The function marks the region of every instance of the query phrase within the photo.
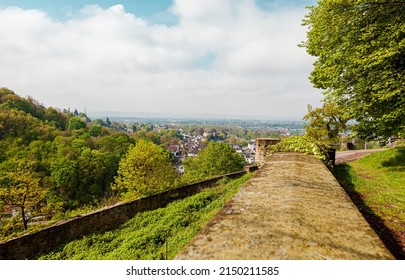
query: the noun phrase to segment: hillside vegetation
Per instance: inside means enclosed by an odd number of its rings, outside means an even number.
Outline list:
[[[397,148],[375,153],[364,157],[354,162],[336,167],[334,171],[334,174],[363,214],[397,258],[405,259],[405,147]]]
[[[173,167],[173,158],[167,146],[178,141],[182,137],[177,129],[169,129],[154,131],[152,125],[134,125],[131,131],[117,123],[111,123],[108,118],[92,120],[85,114],[75,110],[46,107],[31,97],[23,98],[7,88],[0,88],[0,240],[4,240],[37,230],[47,224],[72,217],[122,200],[130,200],[157,193],[198,180],[207,179],[206,176],[222,175],[224,170],[217,168],[222,164],[214,164],[219,161],[232,163],[231,155],[239,155],[226,143],[214,143],[209,146],[220,147],[213,152],[206,153],[206,161],[210,162],[210,173],[204,172],[208,165],[194,164],[192,176],[188,176],[189,170],[185,170],[185,176],[179,177]],[[238,164],[231,164],[226,172],[240,171],[244,163],[244,158],[237,157]],[[220,150],[227,150],[225,154]]]
[[[173,259],[179,252],[191,239],[222,207],[253,174],[248,174],[238,179],[230,180],[222,180],[216,188],[205,190],[195,195],[182,200],[173,202],[166,207],[155,210],[137,214],[134,218],[114,230],[99,234],[93,234],[72,242],[63,245],[55,251],[41,257],[39,259],[78,259],[82,260],[87,259],[99,260],[104,259],[110,260]]]
[[[90,120],[85,114],[68,110],[57,110],[51,107],[46,107],[30,97],[24,99],[7,88],[0,88],[0,222],[0,239],[14,236],[28,228],[28,224],[32,218],[42,219],[56,216],[87,205],[98,205],[110,192],[110,185],[113,181],[120,161],[135,140],[126,134],[109,128],[107,124]],[[11,215],[10,210],[20,215]]]

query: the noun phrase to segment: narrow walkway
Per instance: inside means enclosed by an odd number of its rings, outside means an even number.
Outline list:
[[[357,160],[358,159],[364,156],[377,152],[387,150],[387,148],[381,148],[383,149],[379,149],[359,150],[338,151],[336,153],[336,159],[335,164],[338,165]]]
[[[362,216],[333,176],[321,161],[311,156],[294,153],[276,153],[214,218],[180,253],[175,259],[361,259],[394,259],[376,234]]]

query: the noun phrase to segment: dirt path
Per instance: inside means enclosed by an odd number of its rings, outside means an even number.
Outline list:
[[[366,155],[380,151],[387,150],[385,149],[371,149],[367,150],[359,150],[341,151],[337,151],[336,154],[336,159],[335,164],[337,165],[342,164],[356,160]]]

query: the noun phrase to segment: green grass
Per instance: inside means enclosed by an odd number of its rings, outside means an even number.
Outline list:
[[[253,174],[248,174],[238,179],[232,180],[223,179],[216,188],[205,190],[195,195],[182,200],[176,201],[163,208],[138,214],[133,218],[114,230],[103,233],[89,235],[61,246],[56,250],[39,258],[43,259],[78,259],[82,260],[87,259],[99,260],[103,259],[110,260],[173,259],[179,252],[191,239],[222,207]]]
[[[373,225],[379,224],[376,229],[377,233],[387,230],[391,232],[390,236],[398,238],[395,242],[402,246],[402,251],[404,251],[405,240],[402,240],[405,232],[405,146],[376,153],[366,156],[348,164],[336,167],[334,171],[335,176],[362,212],[368,218],[372,219],[368,221]]]

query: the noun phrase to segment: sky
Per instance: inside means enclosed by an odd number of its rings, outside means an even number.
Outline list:
[[[315,0],[164,0],[100,1],[78,0],[71,1],[31,0],[0,0],[0,87],[7,87],[21,96],[30,96],[47,106],[93,112],[117,111],[124,112],[141,112],[192,117],[198,115],[277,119],[301,119],[307,111],[307,104],[319,106],[322,95],[318,89],[313,88],[308,78],[315,58],[308,55],[304,49],[296,46],[305,39],[306,28],[301,26],[302,19],[308,11],[305,6],[317,4]]]

